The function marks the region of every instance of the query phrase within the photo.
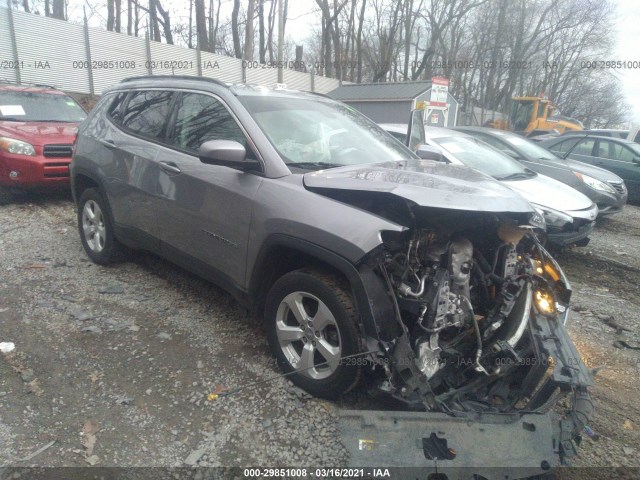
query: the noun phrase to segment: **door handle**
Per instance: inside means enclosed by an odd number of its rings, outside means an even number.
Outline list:
[[[166,172],[173,175],[180,174],[181,172],[180,168],[178,166],[171,162],[167,162],[161,161],[159,164],[161,169]]]
[[[107,139],[98,139],[99,142],[104,146],[108,148],[112,149],[116,148],[115,142],[113,140]]]

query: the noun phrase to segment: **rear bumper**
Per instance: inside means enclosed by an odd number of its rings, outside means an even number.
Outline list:
[[[47,158],[40,156],[20,156],[3,153],[0,157],[0,186],[8,188],[18,188],[57,187],[55,186],[65,187],[69,185],[69,170],[70,158]],[[11,172],[16,172],[18,176],[10,176]]]

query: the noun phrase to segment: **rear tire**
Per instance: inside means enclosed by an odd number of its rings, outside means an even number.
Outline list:
[[[361,352],[358,316],[349,292],[337,276],[313,270],[298,270],[286,274],[275,282],[267,296],[265,308],[266,329],[270,346],[279,364],[294,384],[317,397],[336,398],[355,387],[361,375],[362,356],[344,358]]]
[[[106,265],[121,259],[124,250],[115,237],[113,225],[110,218],[108,204],[98,189],[90,188],[83,191],[78,203],[78,227],[82,244],[89,258],[95,263],[102,265]]]

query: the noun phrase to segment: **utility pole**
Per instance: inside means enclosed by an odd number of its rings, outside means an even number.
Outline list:
[[[283,53],[284,33],[284,29],[283,6],[284,0],[278,0],[278,65],[278,83],[284,83],[283,76]]]

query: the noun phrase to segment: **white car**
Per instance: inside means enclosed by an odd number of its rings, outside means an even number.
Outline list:
[[[574,189],[549,177],[536,173],[484,142],[471,136],[458,131],[436,127],[424,128],[421,121],[413,121],[411,130],[408,125],[398,124],[380,124],[380,126],[397,139],[417,152],[420,156],[453,164],[465,165],[489,175],[505,184],[528,200],[545,219],[547,228],[547,242],[557,246],[565,246],[573,244],[583,246],[587,244],[598,213],[598,207],[586,196]],[[420,151],[421,145],[427,145],[431,147]]]

